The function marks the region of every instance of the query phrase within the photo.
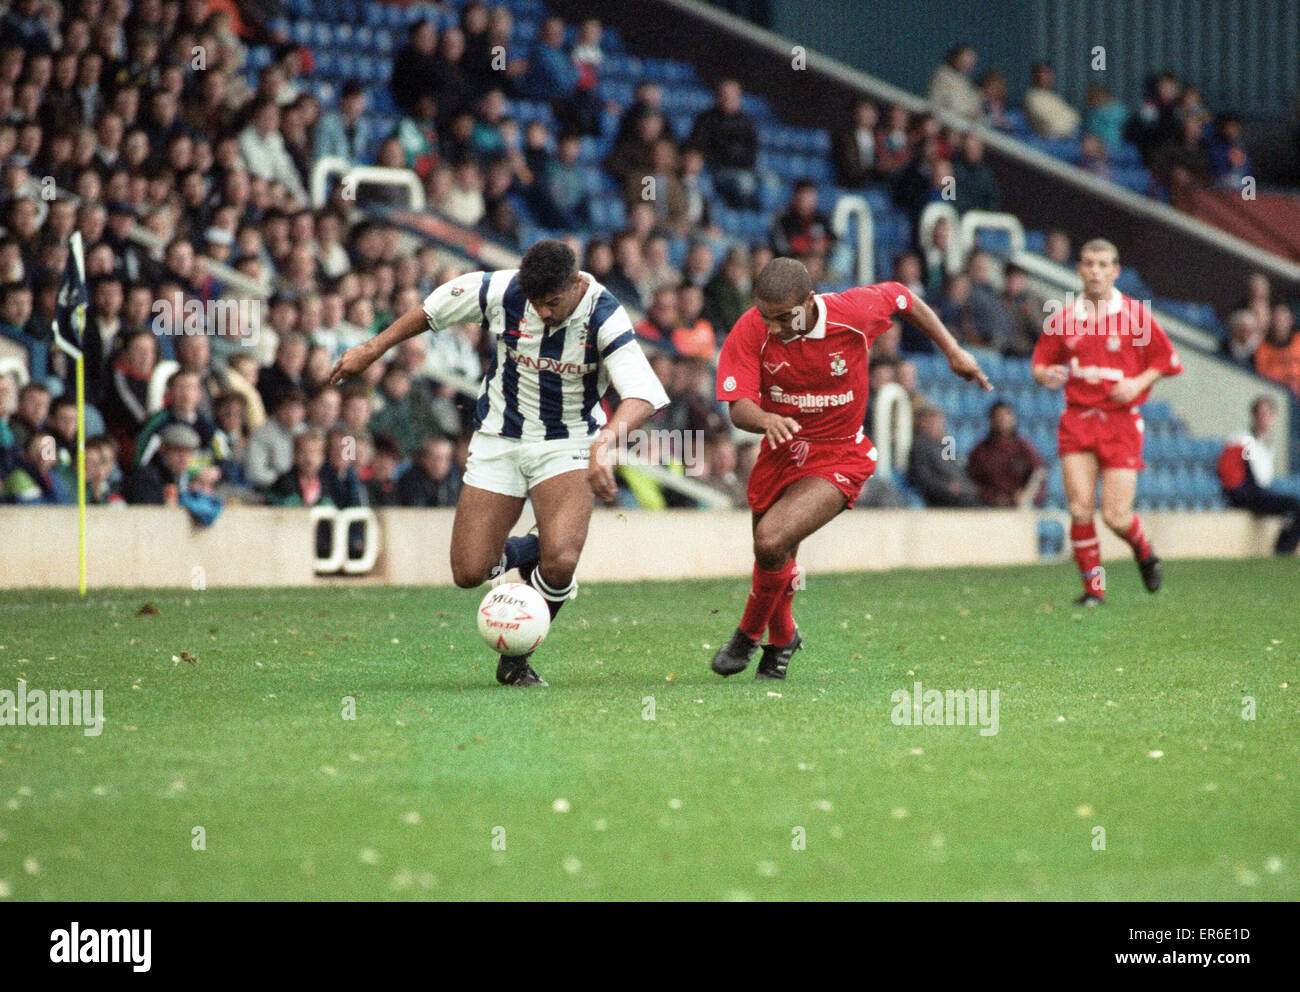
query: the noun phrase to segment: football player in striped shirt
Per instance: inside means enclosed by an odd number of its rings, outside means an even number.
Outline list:
[[[636,429],[669,399],[637,342],[626,310],[589,274],[579,271],[574,253],[559,240],[546,239],[530,247],[517,270],[469,273],[446,283],[372,339],[347,351],[333,368],[332,384],[358,374],[398,343],[431,329],[436,333],[456,324],[477,321],[497,338],[474,413],[475,424],[462,491],[453,522],[451,562],[455,584],[470,589],[514,567],[546,599],[553,619],[565,600],[576,594],[575,570],[587,534],[594,494],[611,503],[616,493],[609,446],[622,432]],[[500,656],[496,679],[504,685],[547,685],[530,666],[530,656]],[[508,537],[529,498],[539,527],[536,535]],[[607,423],[599,400],[611,385],[621,400]]]

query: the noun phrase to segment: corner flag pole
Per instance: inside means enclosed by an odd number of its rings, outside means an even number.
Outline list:
[[[78,354],[75,362],[77,420],[77,468],[79,540],[78,547],[79,590],[81,596],[85,596],[87,589],[86,526],[85,406],[84,367],[84,354]]]
[[[85,445],[85,406],[84,359],[82,339],[87,301],[85,285],[84,251],[80,231],[74,231],[69,240],[69,255],[59,290],[54,327],[55,344],[75,361],[77,424],[77,471],[79,539],[78,548],[79,592],[84,597],[87,589]]]

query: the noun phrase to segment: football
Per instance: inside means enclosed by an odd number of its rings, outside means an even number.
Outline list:
[[[477,612],[477,625],[481,636],[491,650],[509,656],[524,655],[536,649],[547,635],[550,624],[549,609],[543,597],[531,586],[521,583],[504,583],[491,589],[481,602]]]

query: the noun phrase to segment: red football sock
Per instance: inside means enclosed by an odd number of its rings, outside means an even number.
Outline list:
[[[784,647],[794,639],[795,626],[792,614],[792,602],[799,575],[798,566],[792,560],[790,566],[790,579],[786,584],[769,620],[768,629],[769,643],[778,647]]]
[[[751,590],[739,628],[747,636],[756,641],[761,640],[778,600],[791,581],[793,559],[788,559],[783,567],[775,571],[767,571],[754,566]]]
[[[1152,552],[1151,546],[1145,535],[1139,516],[1135,513],[1132,517],[1129,527],[1121,536],[1131,547],[1137,560],[1144,561],[1151,556]]]
[[[1081,524],[1071,524],[1071,540],[1076,563],[1083,579],[1085,590],[1099,597],[1104,597],[1104,582],[1101,564],[1098,540],[1094,523]]]

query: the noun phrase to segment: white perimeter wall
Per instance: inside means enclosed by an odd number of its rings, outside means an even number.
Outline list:
[[[372,574],[362,577],[316,577],[312,572],[312,533],[307,510],[235,507],[228,507],[212,528],[196,529],[182,509],[110,507],[88,509],[88,581],[90,586],[206,588],[350,583],[451,584],[448,548],[454,510],[378,510],[383,550]],[[874,570],[901,567],[1037,563],[1037,522],[1044,514],[1017,511],[855,510],[845,513],[804,543],[799,560],[812,572]],[[743,512],[666,511],[662,513],[597,510],[578,573],[586,581],[750,575],[750,515]],[[0,509],[0,588],[77,587],[77,522],[75,509],[4,507]],[[1206,513],[1150,513],[1142,518],[1161,557],[1246,557],[1270,554],[1279,525],[1278,520],[1257,521],[1241,511]],[[1126,557],[1128,547],[1100,526],[1104,557]],[[526,514],[514,532],[521,534],[532,521]]]

